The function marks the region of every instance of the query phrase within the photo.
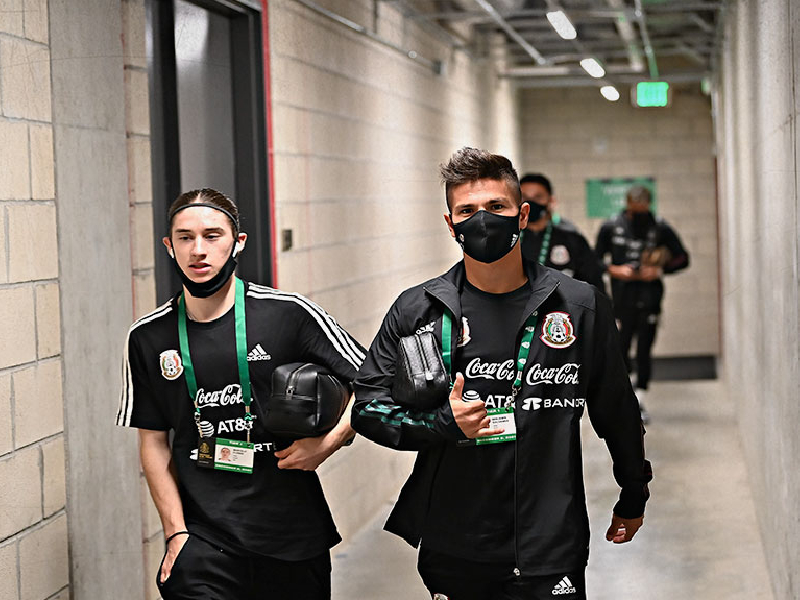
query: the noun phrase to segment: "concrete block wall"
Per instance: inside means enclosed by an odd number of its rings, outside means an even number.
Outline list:
[[[666,289],[662,318],[654,351],[655,356],[717,355],[719,351],[719,293],[715,161],[710,98],[693,89],[676,88],[670,108],[638,109],[631,106],[627,89],[620,89],[622,98],[614,103],[604,100],[596,88],[521,89],[522,171],[542,172],[551,178],[560,213],[577,224],[592,246],[603,219],[588,219],[586,205],[586,180],[592,178],[650,176],[655,177],[658,212],[675,228],[691,255],[690,269],[665,278]]]
[[[796,464],[800,446],[796,432],[800,417],[797,394],[800,359],[798,336],[800,332],[798,275],[800,216],[798,201],[798,162],[800,138],[796,124],[800,109],[800,98],[795,91],[800,83],[800,55],[786,50],[800,46],[800,7],[791,0],[741,0],[731,4],[725,15],[724,40],[720,59],[721,73],[716,85],[716,133],[720,155],[719,165],[723,325],[722,360],[724,381],[736,410],[775,598],[797,598],[800,594],[800,572],[797,568],[800,551],[800,477]]]
[[[147,311],[147,291],[134,289],[138,274],[143,280],[152,266],[146,233],[148,194],[149,172],[146,145],[149,132],[144,43],[144,4],[131,1],[51,0],[42,3],[49,15],[50,51],[50,87],[38,91],[52,99],[57,214],[61,358],[63,366],[60,379],[64,396],[66,477],[69,551],[70,598],[144,598],[142,501],[136,434],[113,426],[119,392],[122,343],[136,311]],[[133,298],[142,299],[134,310]]]
[[[128,186],[128,199],[130,210],[130,222],[132,273],[132,293],[133,321],[156,308],[154,252],[154,239],[155,231],[152,198],[150,120],[146,36],[146,0],[121,0],[122,13],[126,131]],[[146,600],[153,600],[160,597],[154,578],[164,552],[163,532],[159,516],[151,497],[143,471],[140,475],[140,491],[142,522],[141,527],[144,574],[143,589]]]
[[[278,284],[281,288],[306,294],[325,308],[363,344],[368,347],[386,311],[402,290],[439,274],[461,257],[459,249],[449,236],[442,215],[446,211],[443,192],[438,180],[438,165],[463,145],[477,146],[518,158],[516,101],[509,83],[497,81],[491,62],[478,64],[417,28],[390,3],[361,0],[325,0],[321,5],[424,57],[444,61],[442,76],[398,53],[313,12],[294,0],[273,0],[269,4],[272,113],[277,231],[293,230],[294,248],[278,254]],[[332,457],[320,470],[339,530],[347,538],[386,502],[394,499],[410,467],[413,454],[386,452],[363,439]]]
[[[6,3],[0,10],[0,341],[0,528],[0,597],[4,600],[41,600],[69,595],[69,570],[67,530],[60,310],[52,110],[50,88],[50,54],[49,25],[46,0]]]

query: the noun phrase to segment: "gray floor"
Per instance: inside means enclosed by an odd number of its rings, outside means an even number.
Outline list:
[[[650,391],[649,407],[652,418],[646,438],[647,451],[655,472],[644,526],[633,542],[620,547],[607,543],[604,537],[617,491],[613,480],[607,450],[584,422],[585,475],[593,538],[587,580],[590,600],[773,600],[734,418],[734,410],[722,395],[719,384],[713,381],[656,382]],[[381,531],[381,527],[390,505],[353,539],[333,549],[333,600],[406,600],[430,598],[415,572],[415,552],[396,537]]]

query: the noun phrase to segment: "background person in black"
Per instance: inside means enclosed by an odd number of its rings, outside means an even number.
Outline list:
[[[619,323],[623,351],[629,373],[633,370],[629,354],[633,336],[637,337],[636,360],[636,392],[644,423],[649,420],[644,401],[651,375],[651,351],[656,335],[664,290],[662,276],[684,269],[689,265],[689,256],[677,234],[664,219],[655,217],[650,210],[651,198],[649,190],[642,186],[634,186],[626,192],[626,209],[619,215],[603,224],[598,234],[595,251],[602,262],[610,255],[607,268],[611,281],[614,310]]]
[[[603,291],[602,266],[585,238],[572,223],[554,212],[555,197],[553,196],[551,182],[543,174],[526,174],[520,181],[522,199],[531,206],[531,215],[523,234],[521,245],[523,257],[530,261],[538,261],[547,266],[558,270],[579,280],[591,284]]]
[[[530,207],[522,201],[516,173],[508,158],[465,147],[441,167],[449,211],[444,217],[451,234],[462,247],[465,259],[445,274],[403,292],[389,310],[354,383],[356,399],[351,418],[355,430],[385,447],[419,452],[414,467],[384,528],[420,548],[418,569],[426,586],[435,600],[542,600],[557,595],[574,600],[585,598],[584,572],[588,557],[589,527],[583,487],[580,428],[584,406],[588,407],[594,428],[607,442],[614,464],[614,474],[622,489],[605,538],[618,544],[630,541],[641,526],[651,472],[644,455],[642,423],[626,372],[608,297],[594,288],[534,262],[523,261],[518,241]],[[450,339],[455,386],[440,408],[424,412],[397,403],[392,396],[400,338],[429,330],[442,345],[446,313],[451,315],[455,330]],[[500,427],[493,412],[511,405],[511,420]]]
[[[327,435],[280,444],[262,427],[264,400],[269,397],[272,372],[277,365],[301,361],[327,365],[342,381],[351,382],[364,355],[363,348],[324,311],[304,297],[245,282],[240,286],[234,275],[236,256],[244,247],[247,235],[239,231],[237,208],[222,193],[207,189],[183,193],[170,208],[170,235],[163,240],[184,281],[183,293],[132,325],[125,349],[124,382],[116,424],[139,428],[142,465],[167,538],[167,550],[156,580],[165,600],[196,598],[218,600],[231,599],[330,599],[330,548],[340,540],[314,469],[354,435],[346,417]],[[246,320],[246,363],[252,388],[252,411],[256,417],[250,433],[255,447],[252,475],[198,467],[198,437],[246,440],[248,431],[236,345],[237,288],[243,291]],[[178,298],[184,298],[189,358],[180,350]],[[196,405],[188,392],[186,371],[191,363],[197,379]]]

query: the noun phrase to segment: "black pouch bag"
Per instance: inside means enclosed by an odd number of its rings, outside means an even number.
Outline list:
[[[289,439],[296,439],[319,436],[333,429],[339,421],[347,406],[351,393],[349,387],[343,383],[326,368],[317,364],[297,362],[277,366],[272,375],[272,392],[266,407],[263,426],[268,432],[280,438]]]
[[[401,338],[399,343],[396,367],[396,374],[392,388],[392,397],[398,404],[419,410],[430,410],[441,407],[448,398],[450,391],[450,382],[437,341],[433,333],[426,331]]]

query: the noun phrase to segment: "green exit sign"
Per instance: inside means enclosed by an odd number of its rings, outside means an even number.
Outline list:
[[[665,107],[669,105],[671,100],[671,93],[669,83],[665,82],[639,82],[634,89],[634,106],[641,107]]]

